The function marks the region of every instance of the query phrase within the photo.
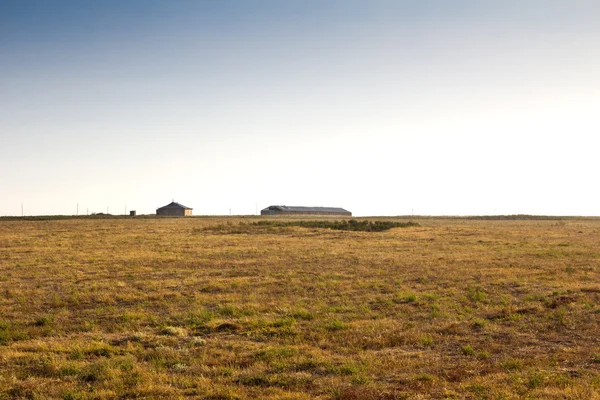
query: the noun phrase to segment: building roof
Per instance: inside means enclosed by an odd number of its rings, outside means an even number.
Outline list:
[[[312,207],[296,206],[274,205],[267,208],[263,210],[277,210],[281,211],[304,212],[310,212],[331,213],[348,213],[349,211],[342,208],[330,207]]]
[[[173,201],[169,204],[165,206],[159,208],[156,210],[167,209],[187,209],[192,210],[192,208],[188,207],[185,206],[179,203]]]

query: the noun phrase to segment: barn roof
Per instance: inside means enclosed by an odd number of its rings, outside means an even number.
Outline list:
[[[330,207],[314,207],[294,206],[277,205],[271,206],[264,210],[278,210],[282,211],[303,212],[310,212],[331,213],[347,213],[350,212],[342,208]]]
[[[185,206],[179,203],[173,201],[169,204],[165,206],[158,208],[158,210],[163,209],[187,209],[192,210],[192,208],[188,207]]]

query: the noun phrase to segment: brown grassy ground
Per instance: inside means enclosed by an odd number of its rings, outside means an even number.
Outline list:
[[[483,398],[600,399],[600,219],[514,221],[492,221],[457,219],[418,219],[419,227],[398,228],[382,233],[337,231],[297,227],[239,227],[236,218],[80,219],[37,221],[0,221],[0,398],[63,399],[193,398],[214,399],[310,399]]]

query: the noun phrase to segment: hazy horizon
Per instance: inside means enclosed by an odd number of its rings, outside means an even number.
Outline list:
[[[343,207],[357,215],[475,215],[514,214],[600,216],[596,138],[600,129],[600,1],[489,0],[485,1],[400,0],[212,1],[77,1],[7,0],[0,2],[0,150],[1,189],[0,215],[29,215],[76,214],[107,212],[118,215],[130,209],[146,215],[174,200],[194,209],[194,215],[253,214],[270,205]]]

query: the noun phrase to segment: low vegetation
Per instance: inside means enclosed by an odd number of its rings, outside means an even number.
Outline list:
[[[350,231],[379,232],[386,231],[393,228],[402,228],[419,226],[419,224],[411,221],[407,222],[385,221],[375,221],[350,219],[352,220],[331,221],[327,220],[305,220],[283,221],[264,220],[252,223],[256,226],[280,226],[287,227],[291,226],[295,227],[316,228]]]
[[[128,398],[199,399],[459,399],[589,399],[600,398],[600,220],[588,218],[486,220],[418,218],[417,224],[408,219],[336,221],[325,218],[80,218],[0,221],[0,399],[124,399]]]
[[[233,233],[272,233],[281,232],[282,230],[276,228],[283,228],[298,227],[316,229],[326,229],[361,232],[381,232],[396,228],[417,227],[418,223],[411,221],[407,222],[387,221],[378,220],[374,221],[353,219],[349,220],[330,220],[326,219],[314,220],[308,220],[297,219],[288,221],[276,220],[262,220],[254,222],[240,222],[236,225],[230,222],[226,224],[221,224],[214,226],[209,226],[201,230],[206,231]]]

